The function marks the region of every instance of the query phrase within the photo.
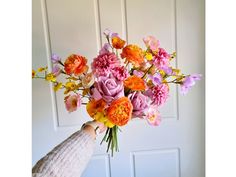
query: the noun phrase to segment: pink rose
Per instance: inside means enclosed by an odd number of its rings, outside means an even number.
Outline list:
[[[99,77],[98,77],[97,81],[95,84],[95,88],[92,90],[93,94],[94,95],[92,95],[94,99],[98,100],[102,98],[108,103],[112,102],[115,99],[117,99],[124,96],[124,89],[123,82],[119,81],[118,81],[114,78],[102,76],[101,76]]]
[[[81,100],[80,95],[74,94],[76,95],[69,95],[65,97],[65,100],[64,98],[66,108],[69,113],[77,110],[77,108],[81,106]]]
[[[148,97],[144,95],[140,92],[134,92],[128,95],[129,100],[130,99],[133,106],[133,115],[134,117],[138,117],[142,118],[143,115],[144,117],[144,113],[145,111],[148,107]]]

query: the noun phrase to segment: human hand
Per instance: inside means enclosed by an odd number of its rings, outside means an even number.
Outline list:
[[[107,128],[104,124],[95,120],[91,121],[89,121],[84,124],[83,123],[82,129],[91,135],[92,135],[93,138],[96,138],[96,135],[99,134],[103,133]]]

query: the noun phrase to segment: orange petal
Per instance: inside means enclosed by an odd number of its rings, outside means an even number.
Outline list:
[[[107,116],[110,121],[114,124],[120,126],[122,126],[128,123],[128,122],[131,118],[132,113],[133,109],[132,103],[130,101],[127,97],[122,97],[118,99],[113,101],[109,107],[108,106],[107,112]]]
[[[106,103],[103,99],[97,100],[94,99],[92,100],[88,103],[86,107],[88,114],[92,117],[94,117],[95,116],[97,112],[103,112],[105,108],[106,104]]]
[[[117,49],[120,49],[124,47],[125,43],[125,41],[120,38],[116,36],[112,38],[112,46]]]
[[[145,87],[145,83],[143,79],[137,76],[134,75],[129,77],[124,81],[124,85],[125,87],[135,91],[140,91],[145,90],[146,86]]]

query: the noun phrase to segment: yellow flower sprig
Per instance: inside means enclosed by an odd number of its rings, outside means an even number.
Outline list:
[[[64,85],[62,82],[58,82],[57,80],[57,76],[54,73],[50,72],[48,74],[48,67],[41,67],[36,70],[32,70],[32,78],[37,79],[43,79],[46,81],[52,82],[54,85],[53,89],[54,89],[55,93],[56,92],[61,89],[65,89],[64,94],[69,94],[67,93],[71,92],[71,91],[76,93],[79,90],[83,90],[85,89],[80,89],[82,86],[81,79],[82,78],[73,76],[66,74],[62,69],[61,72],[62,73],[69,76],[69,77],[66,78],[67,81]],[[88,92],[87,90],[87,92],[83,92],[83,96],[87,96],[85,94],[89,93]],[[74,82],[76,81],[81,81],[78,83]]]

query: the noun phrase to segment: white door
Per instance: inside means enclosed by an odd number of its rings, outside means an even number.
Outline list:
[[[109,28],[118,33],[129,43],[134,43],[144,46],[141,39],[146,35],[155,35],[160,41],[162,46],[170,52],[177,51],[176,65],[185,73],[200,73],[204,75],[204,0],[59,0],[33,0],[33,67],[50,64],[50,56],[53,51],[65,59],[70,53],[78,53],[92,60],[97,54],[104,39],[101,33],[105,28]],[[171,97],[166,105],[161,108],[163,118],[160,127],[152,127],[142,120],[134,120],[124,127],[119,135],[119,146],[120,152],[111,157],[106,151],[106,145],[99,146],[102,136],[98,137],[95,153],[82,177],[205,177],[204,163],[204,80],[203,79],[185,96],[179,95],[176,86],[171,87]],[[33,164],[59,143],[75,131],[79,129],[84,122],[90,120],[85,109],[69,114],[65,111],[63,100],[63,93],[54,94],[50,85],[46,81],[32,80],[33,95],[32,136]]]

